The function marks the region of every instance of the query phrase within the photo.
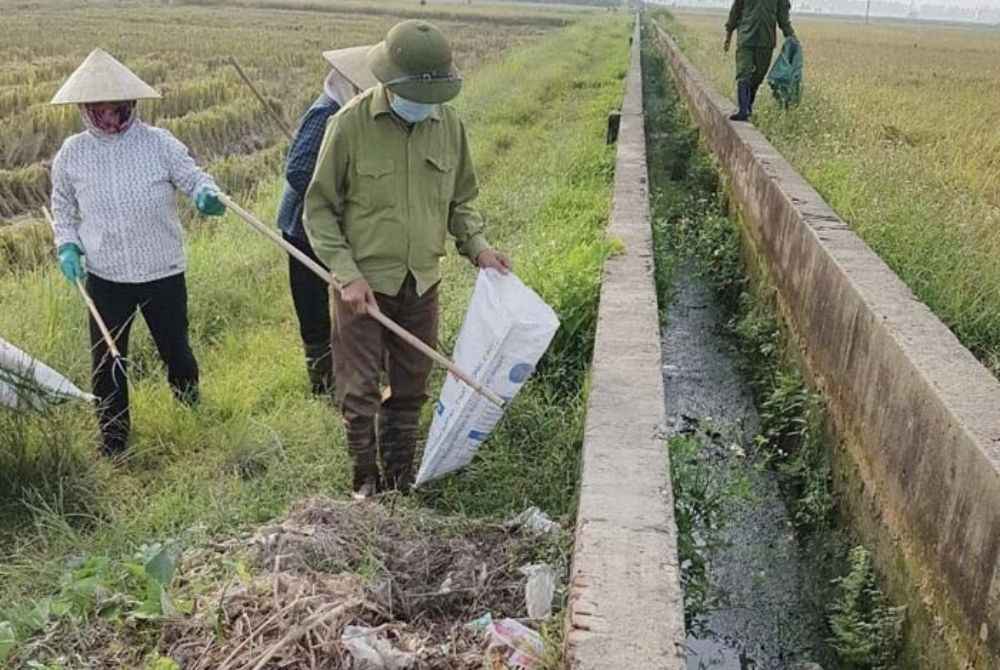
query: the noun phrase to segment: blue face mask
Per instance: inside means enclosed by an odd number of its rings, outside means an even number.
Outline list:
[[[410,123],[418,123],[426,119],[433,113],[436,105],[423,103],[414,102],[394,94],[390,96],[390,106],[395,113],[402,119]]]

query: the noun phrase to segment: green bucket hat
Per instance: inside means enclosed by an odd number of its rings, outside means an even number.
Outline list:
[[[406,99],[416,102],[430,104],[447,102],[457,96],[462,86],[462,76],[453,64],[451,48],[443,33],[433,25],[423,20],[407,20],[396,25],[389,32],[385,40],[372,48],[366,56],[372,72],[381,83],[394,93]]]

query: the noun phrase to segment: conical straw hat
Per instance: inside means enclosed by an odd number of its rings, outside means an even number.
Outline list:
[[[161,98],[160,94],[147,84],[120,62],[98,47],[93,50],[85,60],[70,76],[51,100],[51,104],[72,104],[121,101],[142,99]]]
[[[358,46],[323,52],[323,55],[330,65],[360,90],[364,91],[375,86],[378,82],[368,65],[366,55],[372,46]]]

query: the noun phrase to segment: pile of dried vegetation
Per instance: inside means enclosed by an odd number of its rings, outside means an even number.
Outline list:
[[[162,654],[187,670],[223,670],[277,668],[364,668],[353,642],[362,637],[367,647],[381,652],[387,668],[472,670],[484,667],[484,636],[465,625],[485,613],[518,619],[525,617],[525,564],[547,562],[564,575],[566,555],[557,538],[520,531],[509,526],[439,516],[425,511],[375,504],[336,503],[323,498],[298,502],[283,519],[261,526],[253,534],[218,545],[188,551],[178,566],[179,591],[190,594],[190,614],[169,619],[158,644]]]

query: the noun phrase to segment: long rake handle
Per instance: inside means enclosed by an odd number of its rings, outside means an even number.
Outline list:
[[[230,56],[230,61],[240,76],[264,108],[266,112],[290,142],[293,138],[293,135],[284,118],[280,117],[273,107],[267,102],[238,62],[235,57]]]
[[[111,353],[114,358],[122,358],[120,353],[111,334],[99,312],[96,305],[89,295],[82,280],[78,278],[74,281],[88,310],[95,321]],[[46,207],[42,207],[43,214],[50,226],[54,223],[51,213]]]
[[[120,353],[111,334],[92,299],[89,295],[81,279],[76,279],[75,283],[91,315],[95,321],[113,357],[117,359],[123,358]]]
[[[386,316],[375,306],[368,306],[368,315],[426,356],[445,368],[484,397],[500,408],[505,406],[503,399],[475,379],[435,349],[431,347]],[[258,232],[277,244],[314,273],[340,292],[344,289],[327,270],[283,239],[280,235],[226,195],[219,193],[218,199]]]

